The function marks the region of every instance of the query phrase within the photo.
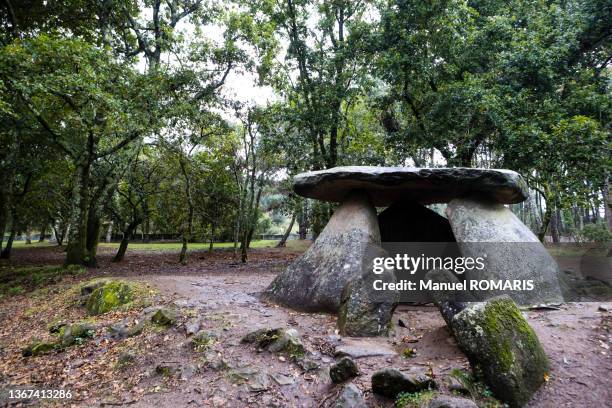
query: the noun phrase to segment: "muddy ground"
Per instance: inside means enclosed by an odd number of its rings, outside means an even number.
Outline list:
[[[0,300],[0,388],[22,385],[74,390],[71,401],[56,401],[49,404],[80,406],[182,407],[199,406],[251,407],[322,407],[331,405],[340,389],[331,383],[326,368],[332,364],[334,347],[356,341],[352,339],[337,339],[334,315],[300,313],[260,301],[258,295],[278,273],[300,253],[285,249],[264,249],[252,251],[248,264],[235,263],[230,251],[192,252],[188,266],[176,264],[176,252],[128,252],[124,263],[111,263],[112,249],[100,249],[100,268],[88,270],[85,275],[64,277],[62,281],[42,290],[5,297]],[[549,380],[530,402],[529,407],[586,407],[605,406],[612,398],[612,371],[610,313],[598,308],[611,310],[612,303],[584,303],[565,304],[558,310],[527,311],[526,316],[540,338],[552,364]],[[75,322],[86,317],[82,308],[67,301],[65,295],[71,286],[98,276],[123,277],[148,285],[156,291],[154,303],[179,308],[183,317],[178,327],[163,329],[147,326],[141,335],[121,340],[109,339],[103,326],[123,319],[130,321],[140,316],[140,309],[108,313],[95,320],[99,327],[92,340],[62,351],[35,357],[22,357],[20,350],[35,338],[49,338],[48,324],[58,320]],[[371,394],[370,379],[373,372],[386,366],[407,370],[415,367],[432,371],[440,386],[439,393],[450,393],[447,384],[452,369],[468,369],[467,360],[459,350],[436,309],[430,306],[402,306],[396,311],[394,322],[402,321],[406,327],[395,326],[393,336],[371,340],[367,347],[381,347],[395,351],[398,355],[361,358],[357,360],[361,375],[353,381],[365,394],[370,406],[392,407],[394,402]],[[311,359],[319,365],[319,369],[306,372],[283,356],[255,350],[252,346],[239,343],[246,333],[262,327],[293,327],[300,333]],[[15,249],[12,262],[0,265],[0,269],[15,266],[61,264],[64,255],[59,248]],[[193,350],[184,326],[197,317],[202,317],[202,327],[217,335],[217,339],[205,352]],[[416,357],[402,357],[405,348],[415,348]],[[127,364],[118,364],[118,358],[132,356]]]

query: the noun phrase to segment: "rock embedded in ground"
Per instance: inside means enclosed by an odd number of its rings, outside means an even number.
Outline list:
[[[418,374],[410,375],[393,368],[389,368],[378,371],[374,373],[371,380],[372,384],[372,391],[377,394],[390,398],[395,398],[400,393],[404,392],[409,393],[413,393],[425,390],[438,388],[435,381],[431,378],[423,374]]]
[[[262,328],[249,333],[241,339],[242,343],[254,344],[259,348],[275,353],[285,353],[294,361],[299,361],[304,359],[305,354],[305,350],[299,334],[296,329],[268,328]]]
[[[178,319],[178,314],[175,309],[165,308],[159,308],[151,317],[151,322],[157,325],[162,326],[171,326],[176,324]]]
[[[93,337],[95,331],[95,327],[88,323],[77,323],[65,326],[60,329],[59,334],[59,339],[58,343],[60,347],[67,347],[84,342],[87,339]]]
[[[185,328],[186,334],[189,335],[187,336],[196,334],[200,329],[202,320],[200,317],[199,317],[192,319],[186,323]]]
[[[21,350],[22,357],[36,356],[48,353],[56,349],[57,349],[57,344],[53,342],[44,342],[35,340],[32,343]]]
[[[349,384],[344,385],[340,394],[337,400],[331,406],[334,408],[366,408],[367,406],[364,396],[361,390],[355,385],[351,383],[347,383]]]
[[[380,274],[372,274],[372,258],[377,257],[383,257],[387,255],[383,249],[372,245],[367,251],[365,262],[367,262],[364,274],[349,281],[343,291],[341,297],[341,302],[338,317],[338,331],[343,335],[357,337],[370,337],[387,335],[392,326],[392,317],[399,300],[399,292],[388,290],[380,291],[374,290],[374,281],[379,280],[385,283],[397,283],[393,269],[386,269]]]
[[[263,294],[264,298],[299,310],[310,311],[337,312],[340,306],[341,295],[344,288],[351,279],[363,275],[364,259],[368,246],[380,244],[380,237],[376,210],[363,192],[352,192],[336,210],[324,229],[307,251],[276,277]]]
[[[508,293],[519,305],[530,305],[563,302],[558,266],[546,249],[532,232],[507,208],[502,205],[477,198],[455,199],[448,204],[446,212],[463,257],[483,257],[485,267],[481,270],[476,269],[466,270],[465,275],[466,280],[504,280],[533,281],[533,290],[514,290]],[[473,293],[478,301],[504,293],[492,291],[474,291]]]
[[[474,303],[454,316],[451,328],[459,346],[466,354],[473,368],[482,371],[485,380],[497,398],[507,403],[512,407],[520,407],[527,403],[533,394],[544,382],[549,370],[548,359],[534,331],[529,325],[514,302],[507,295],[484,302]]]
[[[420,168],[398,167],[347,166],[298,174],[294,179],[294,190],[299,196],[332,202],[342,202],[349,192],[357,189],[367,191],[376,206],[387,206],[398,201],[411,200],[426,204],[448,202],[453,199],[475,193],[482,194],[500,203],[516,203],[524,201],[528,196],[528,188],[526,182],[518,173],[508,170],[465,168]]]
[[[330,367],[329,372],[330,377],[333,383],[340,384],[359,375],[359,371],[357,365],[353,360],[348,357],[344,357]]]
[[[270,384],[269,376],[265,370],[257,369],[253,368],[249,366],[245,366],[230,371],[229,376],[230,380],[236,383],[246,383],[248,387],[251,391],[261,391],[269,388]]]
[[[201,352],[207,350],[211,345],[217,341],[218,337],[216,334],[205,330],[201,330],[194,335],[190,341],[195,351]]]
[[[133,299],[133,295],[132,288],[126,282],[118,281],[106,281],[106,283],[93,290],[87,299],[86,308],[89,315],[99,315],[108,312],[121,306],[130,303]]]
[[[271,375],[272,379],[279,385],[281,386],[290,385],[294,383],[295,381],[293,377],[292,376],[288,376],[284,374],[280,373],[274,373],[272,374]]]
[[[394,348],[381,339],[359,339],[343,338],[342,341],[337,344],[334,349],[334,355],[338,357],[345,356],[353,358],[358,358],[382,356],[397,356],[397,353]]]
[[[474,401],[470,399],[450,396],[442,395],[441,396],[437,396],[431,400],[427,406],[427,408],[479,408]]]

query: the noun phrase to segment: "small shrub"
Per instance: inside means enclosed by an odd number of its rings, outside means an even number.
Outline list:
[[[599,223],[595,224],[592,223],[584,225],[583,229],[576,232],[577,239],[581,242],[588,242],[607,243],[612,242],[612,232],[608,229],[607,225],[603,223]]]
[[[22,286],[18,285],[16,286],[15,286],[8,288],[7,293],[7,294],[12,296],[15,295],[23,294],[25,291],[25,290]]]
[[[422,408],[426,407],[429,402],[434,396],[436,392],[430,390],[424,391],[413,393],[399,393],[396,399],[395,404],[397,408]]]
[[[0,294],[19,294],[34,290],[60,281],[65,276],[70,275],[74,276],[84,273],[84,268],[76,266],[37,266],[35,267],[7,268],[0,271]]]

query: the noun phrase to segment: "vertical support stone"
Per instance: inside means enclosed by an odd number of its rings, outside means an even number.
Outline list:
[[[335,212],[317,239],[307,251],[284,271],[280,273],[264,292],[263,297],[270,300],[299,310],[337,312],[340,305],[342,291],[349,280],[362,275],[364,256],[369,245],[380,245],[380,235],[376,210],[367,194],[361,191],[351,191]]]
[[[559,278],[559,268],[554,260],[530,229],[525,226],[510,210],[503,205],[475,197],[467,199],[454,199],[448,205],[446,213],[463,257],[484,257],[485,268],[481,270],[472,269],[466,272],[466,280],[479,279],[532,281],[534,286],[533,290],[504,292],[520,305],[532,305],[546,303],[560,303],[564,301]],[[493,291],[473,293],[478,301],[500,294]]]

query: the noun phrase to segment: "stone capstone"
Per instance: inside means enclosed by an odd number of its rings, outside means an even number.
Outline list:
[[[416,201],[425,204],[449,202],[453,199],[476,193],[485,195],[499,203],[517,203],[525,200],[528,196],[528,187],[523,178],[515,171],[496,169],[457,168],[422,168],[400,167],[348,166],[302,173],[294,177],[294,191],[301,196],[331,202],[342,202],[350,191],[357,190],[367,191],[375,206],[385,206],[404,200]]]

